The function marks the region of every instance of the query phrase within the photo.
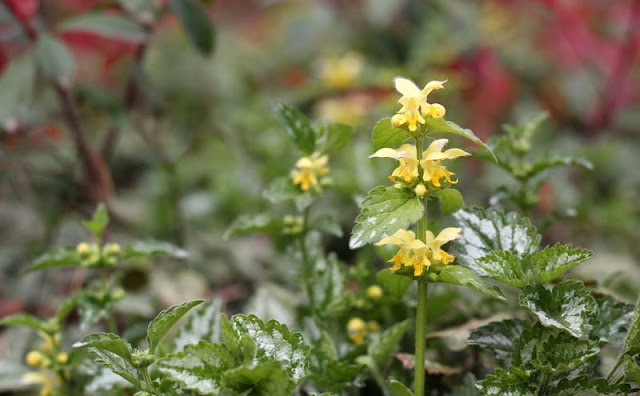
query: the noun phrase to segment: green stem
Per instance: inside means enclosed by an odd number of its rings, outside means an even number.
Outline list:
[[[113,310],[109,308],[108,313],[106,320],[109,332],[114,334],[118,334],[117,325],[113,314]],[[110,290],[110,286],[109,288],[107,269],[103,267],[100,270],[101,283],[102,293],[107,294]]]
[[[139,369],[140,374],[147,388],[148,389],[143,389],[144,391],[151,392],[153,391],[153,385],[147,367],[143,367]]]
[[[617,370],[619,368],[623,361],[623,359],[625,355],[623,352],[622,354],[620,354],[613,367],[609,373],[606,378],[608,382],[609,381],[610,381],[612,377]]]
[[[300,238],[300,247],[303,264],[303,282],[308,296],[312,314],[315,316],[315,303],[311,281],[312,269],[306,244],[306,240],[309,229],[308,227],[310,210],[310,205],[303,211],[303,229]]]
[[[428,280],[425,278],[418,279],[417,306],[415,336],[415,363],[414,386],[415,396],[424,396],[426,375],[425,366],[426,338],[427,302]],[[427,203],[428,197],[426,194],[422,199],[424,207],[423,215],[419,222],[417,227],[418,237],[421,241],[426,242],[427,220]],[[416,138],[417,161],[421,160],[423,148],[423,138]],[[422,183],[423,169],[419,166],[419,181]]]

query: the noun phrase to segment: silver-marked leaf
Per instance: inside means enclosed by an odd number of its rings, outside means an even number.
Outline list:
[[[215,299],[201,305],[198,309],[194,311],[186,322],[178,328],[177,336],[174,338],[175,350],[177,352],[181,351],[188,345],[193,345],[197,344],[201,341],[206,341],[212,343],[217,343],[222,341],[221,328],[221,322],[222,304],[219,299]]]
[[[569,379],[564,379],[558,382],[558,384],[549,389],[549,394],[556,396],[626,396],[635,394],[631,387],[627,384],[610,384],[606,379],[602,378],[591,380],[589,376],[580,376],[580,377]]]
[[[490,274],[475,265],[475,261],[493,251],[506,251],[512,253],[518,258],[522,258],[538,249],[541,236],[527,218],[516,213],[507,213],[494,209],[483,209],[474,207],[461,209],[453,215],[462,231],[460,239],[452,246],[452,252],[460,263],[475,270],[482,276],[490,276]]]
[[[448,189],[437,190],[433,195],[437,197],[439,201],[441,210],[444,215],[450,215],[454,213],[464,207],[464,201],[462,196],[460,192],[452,188],[446,188]]]
[[[147,257],[161,255],[171,256],[180,259],[185,259],[190,255],[187,251],[171,243],[160,241],[146,240],[148,241],[136,241],[124,247],[122,254],[124,259],[127,259],[139,257]]]
[[[627,334],[622,352],[628,354],[635,354],[640,352],[640,297],[636,303],[636,304],[630,326]]]
[[[438,281],[444,282],[457,285],[475,288],[477,290],[494,298],[505,300],[505,298],[501,290],[496,286],[491,284],[471,269],[457,265],[446,265],[438,272]]]
[[[294,382],[299,383],[307,374],[307,356],[309,349],[300,333],[291,333],[285,325],[273,320],[265,323],[254,315],[234,315],[229,322],[223,322],[223,336],[227,345],[240,345],[242,337],[248,337],[255,342],[256,351],[253,360],[254,364],[276,360],[282,365]]]
[[[595,316],[596,322],[592,331],[592,337],[598,339],[600,343],[611,343],[616,341],[624,336],[630,327],[634,309],[633,305],[617,301],[610,297],[600,295],[596,295],[594,298],[598,307],[598,314]]]
[[[377,122],[373,129],[372,140],[373,151],[376,151],[382,148],[392,148],[400,145],[405,141],[412,137],[406,130],[393,127],[390,118],[383,118]]]
[[[100,36],[133,42],[140,42],[147,36],[141,26],[123,15],[111,13],[89,13],[79,15],[65,20],[59,25],[59,29],[66,32],[71,31],[78,31],[89,32]]]
[[[347,277],[345,271],[346,266],[338,260],[335,254],[331,254],[327,259],[322,259],[317,261],[314,269],[314,282],[312,282],[312,291],[314,300],[318,306],[322,308],[322,313],[330,316],[333,312],[330,308],[340,297],[345,295],[345,283]]]
[[[513,366],[507,371],[498,368],[495,373],[476,383],[483,395],[488,396],[538,396],[537,380],[527,371],[519,367]]]
[[[558,330],[554,328],[545,327],[537,323],[533,328],[527,329],[514,342],[513,364],[522,367],[543,372],[556,378],[563,378],[574,374],[577,369],[580,374],[590,374],[597,362],[599,348],[589,341],[577,339],[565,331]]]
[[[514,344],[520,337],[524,330],[530,328],[529,322],[519,319],[508,319],[506,320],[493,322],[487,325],[475,329],[470,335],[466,342],[467,344],[479,346],[483,349],[492,351],[498,359],[504,359],[509,358],[514,351]]]
[[[481,269],[482,273],[489,277],[506,283],[519,288],[526,286],[530,283],[530,274],[523,269],[523,259],[518,258],[515,254],[507,251],[494,251],[485,256],[480,258],[475,261],[475,267]]]
[[[243,215],[237,218],[225,232],[224,237],[226,239],[239,235],[250,233],[265,233],[269,234],[274,233],[279,233],[282,229],[282,220],[269,214],[254,214],[252,215]]]
[[[429,117],[425,124],[429,133],[436,133],[440,132],[451,133],[466,138],[490,153],[496,162],[498,161],[493,152],[484,142],[477,137],[475,135],[470,129],[464,128],[450,121],[448,121],[443,118],[437,118]]]
[[[557,278],[570,269],[591,257],[593,253],[584,249],[574,248],[570,245],[563,245],[557,244],[548,248],[548,246],[532,255],[530,259],[530,268],[534,278],[538,284],[542,284],[547,283]]]
[[[291,395],[297,384],[292,381],[287,370],[283,368],[280,362],[271,360],[259,363],[252,366],[243,366],[229,370],[223,374],[224,386],[243,395],[267,396],[284,395]]]
[[[528,310],[537,317],[542,325],[567,331],[576,338],[584,339],[588,337],[593,327],[594,317],[597,313],[597,304],[587,289],[581,282],[573,281],[565,281],[548,290],[544,286],[526,287],[520,297],[520,305]]]
[[[394,298],[399,300],[405,295],[412,283],[412,279],[406,276],[401,275],[394,272],[389,269],[383,269],[377,273],[376,278],[378,282],[384,290],[387,293]]]
[[[95,355],[95,361],[110,369],[114,373],[120,376],[135,386],[140,388],[140,378],[137,371],[132,361],[132,349],[128,342],[114,334],[106,333],[97,333],[88,336],[73,345],[74,348],[87,348],[91,354]]]
[[[356,249],[369,243],[378,242],[385,235],[389,235],[401,228],[406,228],[421,218],[424,211],[423,205],[413,192],[391,187],[376,187],[370,191],[361,204],[361,211],[356,220],[356,225],[353,230],[349,245],[350,249]]]
[[[398,347],[400,342],[412,324],[412,320],[406,320],[396,324],[382,333],[374,335],[372,340],[368,347],[368,355],[372,360],[378,369],[383,370],[389,363],[392,359],[394,354]]]
[[[60,248],[56,248],[38,257],[34,262],[27,270],[27,272],[31,272],[60,267],[69,266],[79,266],[81,261],[77,253],[75,248],[67,247]]]
[[[276,108],[277,111],[285,122],[287,133],[292,140],[301,152],[306,155],[310,155],[315,151],[316,145],[316,134],[308,119],[298,110],[281,102]]]
[[[149,324],[147,331],[147,338],[149,345],[149,350],[152,355],[154,352],[160,342],[171,328],[186,314],[194,307],[203,302],[203,300],[196,300],[172,306],[160,312]]]
[[[167,376],[172,380],[181,384],[185,389],[197,392],[202,395],[219,395],[224,388],[222,384],[222,376],[224,372],[235,367],[235,362],[233,357],[225,345],[219,344],[212,344],[206,341],[202,341],[198,343],[185,346],[184,350],[180,352],[164,358],[158,362],[158,370]]]

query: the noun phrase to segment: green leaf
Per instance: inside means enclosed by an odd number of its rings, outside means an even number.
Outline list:
[[[333,123],[328,126],[323,137],[322,147],[321,152],[326,153],[334,153],[342,150],[350,143],[354,130],[352,126],[339,123]]]
[[[359,383],[358,378],[359,374],[364,370],[365,366],[360,364],[351,364],[334,360],[327,363],[322,371],[309,377],[310,381],[324,389],[338,392],[349,386],[358,386]]]
[[[529,373],[522,368],[511,366],[508,371],[497,369],[495,373],[478,382],[477,385],[482,390],[482,394],[486,396],[538,396],[538,389],[536,383],[535,378],[531,378]]]
[[[189,255],[187,251],[177,246],[170,243],[161,241],[148,240],[146,241],[136,241],[126,246],[123,250],[122,255],[123,259],[128,259],[140,257],[148,257],[160,255],[170,256],[181,259],[186,259]]]
[[[394,379],[390,379],[387,381],[387,385],[392,396],[414,396],[414,393],[406,386],[400,382]]]
[[[108,212],[105,205],[101,203],[97,207],[93,214],[91,219],[84,222],[85,227],[95,236],[100,237],[105,229],[109,222]]]
[[[594,316],[596,320],[592,333],[592,338],[598,339],[600,343],[611,343],[616,341],[624,336],[629,328],[633,315],[634,305],[623,303],[606,296],[596,295],[594,298],[598,307],[598,314]]]
[[[253,366],[244,366],[229,370],[223,374],[223,379],[225,386],[237,392],[249,392],[250,395],[260,396],[289,395],[292,393],[296,386],[280,363],[276,361],[266,361]]]
[[[483,209],[475,207],[458,210],[453,216],[458,224],[462,229],[460,239],[452,247],[452,252],[462,264],[473,269],[484,277],[491,275],[474,264],[476,260],[494,251],[504,251],[509,252],[520,258],[537,251],[541,236],[527,218],[517,213],[507,213],[494,209]]]
[[[39,33],[35,51],[37,64],[44,74],[51,78],[53,78],[66,84],[70,83],[75,70],[75,60],[73,55],[66,45],[54,36],[48,33]]]
[[[503,251],[496,251],[476,260],[475,267],[479,268],[483,274],[493,279],[498,280],[519,288],[526,286],[531,283],[530,276],[523,267],[523,262],[514,253]]]
[[[283,368],[288,372],[294,382],[298,383],[306,376],[307,368],[307,356],[309,349],[300,333],[290,333],[287,327],[274,320],[265,323],[254,315],[234,315],[229,322],[223,322],[223,336],[226,343],[232,348],[238,348],[243,337],[248,337],[255,342],[255,357],[252,357],[254,362],[262,362],[275,360],[281,363]]]
[[[24,119],[32,112],[32,104],[34,97],[36,66],[35,58],[32,53],[25,53],[20,56],[13,57],[0,74],[0,120],[6,120],[12,118],[19,120]]]
[[[195,306],[203,302],[203,300],[195,300],[172,306],[160,312],[148,326],[147,334],[147,338],[149,345],[149,350],[151,354],[155,353],[155,350],[162,339],[173,326],[187,313]]]
[[[36,330],[40,330],[44,332],[49,334],[55,331],[48,323],[37,318],[29,314],[23,313],[20,313],[7,316],[0,319],[0,326],[25,326]]]
[[[463,286],[471,287],[494,298],[505,300],[505,298],[501,290],[484,279],[471,269],[457,265],[447,265],[442,268],[438,274],[438,281]]]
[[[588,341],[578,339],[564,331],[545,327],[538,323],[532,328],[524,330],[522,334],[514,343],[513,364],[518,366],[539,371],[559,379],[569,376],[569,373],[577,369],[583,374],[589,375],[597,362],[599,348]]]
[[[578,376],[580,377],[560,380],[556,386],[549,389],[549,394],[556,396],[626,396],[634,393],[628,384],[609,384],[607,380],[602,378],[596,379],[590,381],[588,376]]]
[[[640,352],[640,297],[636,304],[634,312],[624,345],[622,353],[631,354],[635,354]]]
[[[31,266],[27,270],[27,272],[33,272],[53,268],[68,266],[80,266],[80,259],[75,248],[64,247],[62,248],[57,248],[46,253],[37,258]]]
[[[179,327],[177,335],[174,339],[175,351],[182,351],[188,345],[194,345],[201,341],[207,341],[211,343],[222,342],[221,327],[222,302],[218,299],[214,299],[201,305],[198,309],[194,311],[187,321],[183,325]]]
[[[625,355],[623,359],[624,363],[624,369],[626,377],[630,380],[635,382],[640,383],[640,360],[638,355],[633,356]]]
[[[529,322],[519,319],[508,319],[506,320],[493,322],[487,325],[478,328],[472,332],[466,342],[467,344],[481,347],[482,349],[489,350],[495,354],[496,358],[503,360],[510,357],[514,350],[514,344],[521,336],[524,330],[530,327]]]
[[[268,214],[243,215],[237,218],[226,230],[224,236],[225,239],[240,235],[252,233],[257,233],[278,234],[282,229],[282,220],[279,218]]]
[[[476,380],[475,376],[471,373],[467,373],[464,377],[463,382],[460,386],[456,387],[453,391],[452,396],[481,396],[480,391],[475,387]]]
[[[120,376],[138,388],[141,387],[141,380],[135,367],[132,361],[131,351],[131,347],[128,342],[114,334],[104,333],[97,333],[86,337],[72,346],[75,348],[87,348],[91,354],[95,355],[95,361],[110,369],[114,373]]]
[[[192,43],[199,51],[205,55],[210,55],[214,49],[215,43],[215,32],[209,16],[206,10],[195,0],[171,0],[170,5],[171,9],[177,16],[181,23],[184,30]]]
[[[306,155],[310,155],[315,151],[316,145],[316,134],[308,119],[298,110],[283,103],[281,103],[276,107],[276,111],[280,114],[286,125],[286,132],[301,152]]]
[[[588,170],[593,170],[593,164],[585,159],[570,157],[555,157],[551,158],[547,158],[530,164],[522,169],[516,168],[514,175],[517,177],[524,179],[528,179],[532,178],[538,174],[554,167],[575,166]]]
[[[145,39],[146,34],[139,24],[122,15],[109,13],[90,13],[79,15],[66,20],[58,27],[62,32],[75,31],[80,31],[89,32],[101,36],[132,42],[139,42]]]
[[[336,258],[335,254],[331,254],[326,260],[317,260],[314,270],[314,280],[312,283],[312,291],[315,302],[322,308],[321,313],[327,315],[331,316],[335,314],[333,305],[340,297],[345,295],[345,283],[347,277],[345,273],[345,265]]]
[[[370,243],[380,241],[385,234],[389,235],[401,228],[406,228],[421,218],[424,210],[422,202],[417,198],[413,192],[402,189],[398,189],[391,187],[376,187],[370,191],[361,204],[361,211],[356,220],[356,225],[353,230],[349,245],[350,249],[356,249]]]
[[[379,120],[374,127],[372,137],[372,144],[374,152],[382,148],[387,148],[385,147],[393,148],[398,146],[411,137],[411,135],[406,130],[393,127],[390,118],[384,118]]]
[[[551,247],[546,247],[532,256],[530,264],[534,278],[538,284],[542,284],[547,283],[557,278],[563,274],[568,270],[586,260],[592,256],[592,252],[584,249],[574,248],[570,245],[563,245],[557,244]]]
[[[498,161],[493,152],[487,145],[478,138],[475,135],[470,129],[464,128],[450,121],[448,121],[443,118],[437,118],[429,117],[426,121],[426,126],[429,133],[435,133],[440,132],[451,133],[466,138],[490,153],[496,162]]]
[[[224,372],[236,366],[233,356],[225,346],[221,344],[212,344],[205,341],[201,341],[194,345],[187,345],[182,352],[174,354],[162,359],[158,363],[158,370],[171,379],[181,384],[184,389],[196,392],[202,395],[219,395],[224,389],[222,382],[222,376]]]
[[[396,324],[382,333],[374,336],[368,347],[368,355],[372,360],[378,369],[382,371],[390,362],[402,339],[411,326],[412,321],[408,319]]]
[[[582,339],[587,338],[592,329],[597,307],[596,302],[584,285],[580,282],[574,281],[565,281],[548,290],[544,286],[526,287],[520,297],[520,305],[528,310],[539,319],[540,323],[547,327],[552,327],[569,332],[574,337]]]
[[[294,201],[298,210],[302,211],[312,203],[314,197],[312,192],[310,191],[303,192],[295,185],[289,177],[280,177],[271,182],[268,188],[263,193],[264,197],[274,204],[290,200]]]
[[[55,320],[58,325],[61,325],[67,317],[73,310],[77,304],[77,295],[72,297],[68,298],[62,302],[58,308],[56,313]]]
[[[396,299],[401,299],[406,293],[412,283],[412,279],[408,277],[401,275],[397,274],[389,269],[383,269],[377,273],[376,278],[378,282],[387,294]]]
[[[106,318],[111,314],[113,306],[116,301],[112,300],[110,295],[101,293],[97,295],[87,291],[78,295],[77,302],[78,310],[81,320],[81,329],[85,330],[99,321],[104,318]]]
[[[22,394],[21,390],[25,390],[31,386],[23,381],[23,376],[31,371],[31,369],[11,358],[0,358],[0,367],[2,368],[0,371],[0,394],[14,395],[15,394]]]
[[[451,188],[436,191],[433,195],[437,197],[439,201],[441,210],[444,215],[450,215],[454,213],[464,207],[464,202],[461,193],[457,190]]]
[[[317,217],[312,221],[310,225],[310,229],[326,233],[334,236],[339,238],[343,236],[343,232],[341,227],[335,220],[332,216],[326,215],[322,215]]]

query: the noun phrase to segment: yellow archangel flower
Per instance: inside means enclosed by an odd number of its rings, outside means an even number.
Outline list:
[[[59,376],[53,374],[49,374],[42,372],[32,372],[26,374],[22,376],[21,380],[23,384],[39,384],[42,386],[39,395],[42,396],[50,396],[53,392],[55,387],[61,383],[61,380]]]
[[[443,152],[442,150],[449,140],[445,139],[439,139],[432,142],[427,149],[423,153],[420,165],[423,170],[423,180],[430,183],[437,188],[441,188],[441,179],[445,179],[449,184],[456,184],[457,180],[451,179],[451,176],[456,175],[441,164],[442,160],[453,159],[464,156],[469,156],[470,154],[463,150],[456,148],[449,149]]]
[[[363,63],[362,57],[358,54],[353,52],[349,52],[340,58],[334,59],[326,59],[320,63],[320,76],[326,86],[331,88],[342,89],[349,87],[355,82],[362,69]]]
[[[400,164],[392,173],[388,178],[392,181],[402,181],[407,184],[412,183],[418,176],[418,162],[416,154],[416,147],[409,144],[404,144],[397,150],[389,148],[383,148],[377,151],[370,158],[376,157],[377,158],[392,158],[398,160]]]
[[[301,191],[307,191],[312,187],[316,188],[319,184],[319,178],[325,175],[329,172],[329,168],[326,166],[328,162],[328,155],[321,155],[317,152],[308,157],[303,157],[298,160],[296,164],[296,169],[292,171],[291,175],[294,185],[300,185]]]
[[[423,124],[426,122],[423,116],[427,116],[435,118],[440,118],[444,116],[446,112],[444,106],[436,103],[431,104],[427,102],[427,98],[430,92],[444,88],[443,84],[447,81],[432,81],[426,84],[422,91],[411,80],[397,76],[394,81],[396,90],[403,95],[398,101],[402,106],[400,110],[393,116],[391,121],[394,127],[398,127],[407,123],[410,131],[416,131],[418,123]]]
[[[458,238],[461,229],[450,227],[444,229],[436,236],[428,230],[426,233],[426,243],[414,238],[415,234],[411,231],[400,229],[391,236],[384,238],[375,245],[395,245],[400,247],[400,251],[389,261],[395,265],[390,269],[395,272],[403,266],[412,266],[414,269],[414,276],[420,276],[423,272],[425,267],[430,267],[432,262],[438,262],[444,264],[449,264],[454,261],[454,256],[441,249],[444,244]]]

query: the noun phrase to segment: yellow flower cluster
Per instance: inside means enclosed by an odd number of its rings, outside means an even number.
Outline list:
[[[65,353],[59,351],[60,345],[60,334],[50,335],[40,331],[38,333],[43,340],[43,342],[38,349],[29,351],[25,357],[25,362],[30,366],[35,368],[48,369],[43,371],[27,373],[21,379],[24,384],[37,384],[41,385],[40,396],[48,396],[52,394],[54,390],[62,381],[62,377],[53,373],[53,371],[59,371],[61,365],[67,364],[69,360],[69,356]]]
[[[443,245],[458,238],[461,229],[450,227],[444,229],[436,237],[431,231],[426,231],[426,243],[416,238],[415,232],[400,229],[393,234],[379,241],[376,245],[380,246],[387,245],[394,245],[400,248],[399,252],[388,261],[394,264],[391,270],[396,271],[404,267],[414,267],[414,276],[420,276],[423,272],[425,267],[430,267],[434,262],[444,264],[451,264],[454,260],[454,256],[441,249]]]
[[[354,317],[349,320],[347,324],[347,332],[350,339],[356,344],[362,344],[367,336],[371,333],[376,333],[380,332],[380,324],[376,321],[370,321],[366,322],[358,317]]]
[[[404,144],[397,150],[389,148],[383,148],[377,151],[370,157],[383,158],[392,158],[399,161],[399,165],[392,173],[389,179],[395,182],[402,182],[408,185],[412,184],[419,176],[419,165],[423,171],[423,181],[428,183],[436,188],[440,188],[442,179],[451,184],[455,184],[458,182],[450,177],[455,174],[442,165],[442,161],[471,155],[463,150],[456,148],[449,149],[443,152],[442,150],[448,141],[447,139],[439,139],[432,142],[429,146],[422,154],[422,159],[418,162],[416,148],[414,145]],[[423,196],[426,190],[421,192]]]
[[[394,127],[399,127],[406,124],[411,132],[416,131],[418,123],[425,124],[425,117],[441,118],[445,115],[446,109],[442,105],[435,103],[428,103],[427,98],[432,91],[443,89],[445,81],[432,81],[426,84],[422,90],[417,87],[411,80],[397,76],[394,81],[396,90],[403,95],[398,101],[402,106],[400,110],[392,117],[391,121]]]
[[[299,185],[301,190],[306,191],[310,190],[313,186],[318,191],[320,183],[320,178],[329,173],[329,168],[326,166],[328,162],[328,156],[316,152],[309,156],[300,158],[296,164],[296,168],[292,171],[291,175],[294,185]]]

